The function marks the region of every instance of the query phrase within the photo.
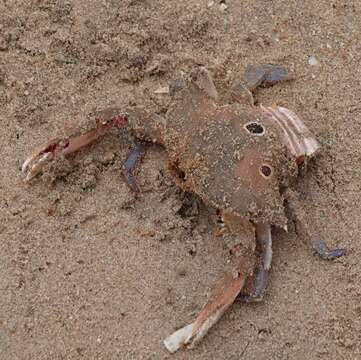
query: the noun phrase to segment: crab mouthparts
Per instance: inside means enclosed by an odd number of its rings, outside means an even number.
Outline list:
[[[261,105],[261,109],[267,116],[269,120],[274,122],[279,127],[282,141],[293,156],[295,156],[297,163],[302,163],[306,157],[312,156],[320,147],[319,143],[300,118],[293,112],[288,109],[279,106],[265,107]]]

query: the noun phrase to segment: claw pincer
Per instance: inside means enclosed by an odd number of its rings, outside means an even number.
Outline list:
[[[96,119],[96,127],[78,136],[61,139],[56,138],[36,148],[33,152],[24,162],[22,166],[22,172],[26,174],[25,182],[29,181],[37,175],[42,169],[46,163],[58,157],[72,153],[89,144],[106,134],[109,129],[113,127],[119,128],[125,126],[128,120],[127,115],[122,113],[117,109],[109,109],[98,113]]]

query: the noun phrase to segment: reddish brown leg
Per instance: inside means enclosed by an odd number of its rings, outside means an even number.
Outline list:
[[[122,172],[129,187],[137,196],[141,192],[137,184],[134,174],[137,164],[140,162],[145,153],[145,146],[141,143],[137,143],[136,145],[129,153],[126,160],[122,162]]]

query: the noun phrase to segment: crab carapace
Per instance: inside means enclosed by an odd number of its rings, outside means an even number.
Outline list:
[[[173,99],[164,118],[140,108],[119,109],[111,108],[96,113],[96,127],[81,135],[71,138],[52,140],[37,148],[24,163],[23,171],[27,173],[26,180],[32,179],[47,162],[82,148],[105,134],[112,127],[126,127],[140,141],[122,164],[122,171],[131,190],[135,193],[140,192],[133,173],[136,164],[144,152],[144,143],[148,141],[162,145],[168,153],[168,167],[173,178],[183,190],[197,194],[204,202],[218,210],[227,230],[224,238],[230,249],[231,259],[227,268],[214,287],[211,296],[193,323],[182,328],[165,339],[164,343],[169,351],[174,352],[184,344],[193,345],[205,335],[209,329],[236,299],[246,302],[259,301],[264,297],[272,256],[271,226],[286,228],[285,201],[290,208],[313,248],[320,255],[327,258],[338,258],[346,252],[342,249],[329,250],[316,231],[312,231],[307,221],[307,215],[302,209],[296,193],[289,188],[290,181],[297,177],[299,166],[319,150],[320,145],[298,116],[293,112],[281,106],[254,106],[252,91],[261,86],[268,86],[290,78],[286,69],[279,65],[265,64],[248,66],[242,79],[230,89],[227,104],[220,103],[218,93],[209,72],[205,67],[197,66],[188,77],[174,81],[170,85],[170,94]]]

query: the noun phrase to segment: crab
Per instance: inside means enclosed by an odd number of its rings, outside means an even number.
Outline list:
[[[290,187],[296,180],[300,168],[320,150],[320,145],[299,117],[292,111],[280,106],[255,106],[253,95],[255,88],[274,85],[279,82],[288,80],[292,77],[284,67],[274,64],[248,65],[242,78],[228,92],[226,103],[222,103],[209,71],[203,66],[197,66],[189,75],[171,82],[168,90],[172,99],[165,118],[137,107],[126,109],[109,108],[96,113],[96,126],[79,136],[62,139],[54,139],[40,146],[25,160],[22,169],[26,174],[26,181],[30,181],[40,172],[46,163],[76,151],[106,134],[112,128],[127,128],[139,141],[122,165],[122,172],[130,189],[136,194],[140,193],[134,173],[135,168],[145,151],[145,142],[161,144],[168,153],[168,169],[176,184],[185,191],[194,193],[207,204],[217,210],[224,225],[224,240],[229,248],[230,258],[223,273],[216,282],[209,298],[194,321],[170,335],[163,341],[169,352],[174,352],[184,345],[194,346],[220,318],[227,309],[237,300],[244,302],[262,301],[266,290],[272,258],[272,227],[279,227],[287,230],[287,220],[285,206],[289,208],[299,228],[309,240],[310,246],[321,256],[328,259],[334,259],[346,254],[344,249],[329,249],[316,231],[310,226],[297,194]]]

